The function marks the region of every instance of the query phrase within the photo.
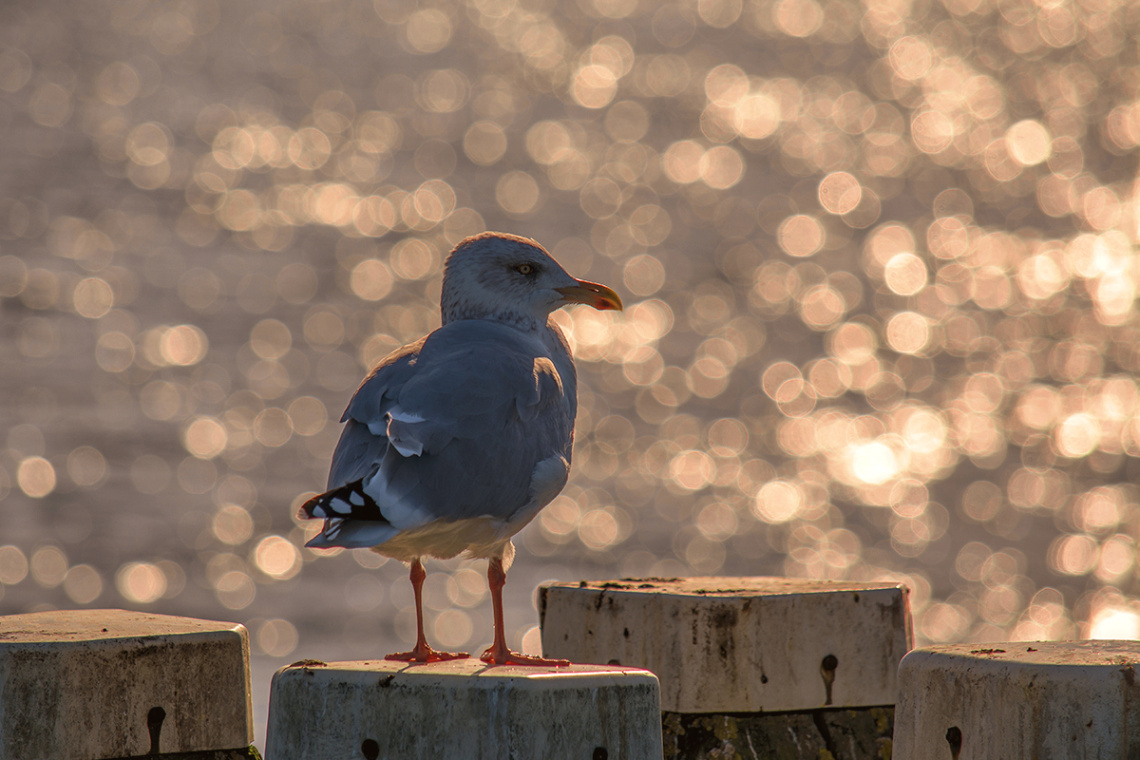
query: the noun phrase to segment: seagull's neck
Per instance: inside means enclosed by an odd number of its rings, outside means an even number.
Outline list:
[[[523,332],[532,333],[538,333],[545,327],[548,318],[514,310],[489,311],[481,308],[456,306],[458,307],[443,310],[441,317],[444,325],[454,321],[479,319],[499,322],[510,326]]]

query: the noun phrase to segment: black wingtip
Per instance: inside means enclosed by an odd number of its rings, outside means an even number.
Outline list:
[[[315,519],[313,512],[317,505],[320,497],[318,496],[310,499],[300,506],[296,514],[296,519],[302,520]]]
[[[298,519],[344,519],[378,521],[386,521],[377,504],[364,489],[362,479],[333,489],[313,497],[300,506],[297,515]]]

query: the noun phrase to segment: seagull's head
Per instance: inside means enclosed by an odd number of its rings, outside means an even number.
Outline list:
[[[623,308],[619,296],[609,287],[571,277],[536,241],[508,234],[488,232],[462,240],[452,251],[445,262],[441,301],[443,323],[461,319],[491,318],[523,325],[543,325],[552,311],[564,305],[580,303],[602,310]]]

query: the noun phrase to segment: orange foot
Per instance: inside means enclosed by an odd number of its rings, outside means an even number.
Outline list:
[[[571,664],[569,660],[559,659],[549,659],[512,652],[508,649],[497,650],[493,647],[485,651],[480,658],[485,663],[496,665],[513,665],[543,667],[566,667]]]
[[[469,654],[465,652],[442,652],[425,645],[418,645],[412,650],[408,652],[388,654],[384,659],[390,661],[400,661],[414,663],[427,663],[469,658]]]

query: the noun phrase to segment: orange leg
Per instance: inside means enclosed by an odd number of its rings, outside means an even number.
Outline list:
[[[386,656],[385,660],[421,663],[467,658],[470,654],[464,653],[440,652],[429,646],[426,640],[424,629],[422,607],[422,587],[426,578],[426,573],[421,561],[417,558],[411,562],[410,577],[414,592],[417,622],[417,641],[415,647],[408,652],[390,654]]]
[[[501,558],[491,558],[488,570],[488,581],[492,598],[494,618],[494,644],[481,655],[481,660],[490,664],[500,665],[547,666],[568,666],[571,662],[560,659],[548,659],[511,652],[507,646],[505,639],[503,616],[502,591],[506,577]]]

